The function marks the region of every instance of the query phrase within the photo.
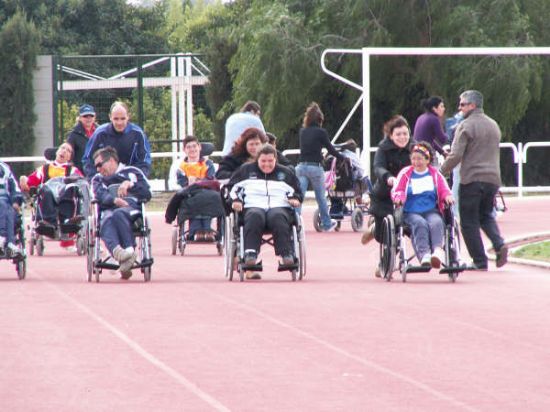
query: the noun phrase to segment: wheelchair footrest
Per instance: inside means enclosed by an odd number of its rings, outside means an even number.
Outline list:
[[[241,263],[241,268],[246,271],[259,271],[257,272],[263,271],[263,268],[262,261],[260,261],[253,265],[246,265],[243,263]]]
[[[289,265],[284,265],[280,263],[278,265],[278,272],[287,271],[291,271],[300,269],[298,263],[296,263]]]
[[[67,233],[71,234],[74,233],[78,233],[81,229],[82,228],[81,225],[73,223],[64,223],[59,226],[61,234],[62,233]]]
[[[113,270],[118,270],[119,268],[119,264],[117,263],[112,263],[112,259],[111,262],[107,261],[101,261],[99,262],[95,265],[97,268]],[[135,263],[132,267],[132,269],[147,267],[152,266],[154,259],[152,258],[150,259],[146,259],[140,262]]]
[[[432,270],[431,266],[407,266],[405,270],[407,274],[408,273],[426,273]]]
[[[440,270],[439,273],[441,274],[460,273],[466,270],[467,269],[463,266],[448,266],[450,267],[445,267]]]

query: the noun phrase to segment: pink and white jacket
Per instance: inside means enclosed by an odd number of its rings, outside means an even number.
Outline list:
[[[407,166],[400,171],[397,177],[397,182],[392,189],[391,196],[394,203],[399,201],[403,204],[405,204],[407,197],[407,193],[411,176],[414,170],[413,166]],[[445,198],[452,193],[443,175],[433,166],[429,165],[428,168],[429,172],[433,179],[437,195],[439,210],[443,213],[445,206]]]

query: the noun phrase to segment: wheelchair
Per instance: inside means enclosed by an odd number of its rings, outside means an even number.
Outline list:
[[[34,255],[35,251],[38,256],[43,256],[45,248],[45,240],[50,239],[56,241],[67,240],[74,236],[77,256],[83,256],[86,252],[86,243],[87,221],[86,216],[88,216],[90,208],[90,189],[88,183],[83,177],[76,176],[50,178],[45,184],[38,188],[32,188],[30,192],[31,204],[31,225],[27,226],[30,233],[29,244],[29,254]],[[64,222],[59,222],[55,230],[47,234],[40,234],[38,229],[40,223],[38,218],[40,206],[40,196],[42,191],[47,189],[58,193],[61,188],[65,190],[72,188],[76,188],[75,209],[77,214],[83,217],[81,221],[68,223]]]
[[[222,257],[224,249],[224,231],[225,221],[223,216],[214,217],[212,216],[202,216],[198,215],[199,218],[208,218],[215,219],[216,225],[216,229],[210,231],[212,238],[210,239],[192,239],[189,234],[189,226],[190,220],[184,217],[178,215],[177,224],[173,226],[172,230],[171,249],[172,255],[175,255],[179,252],[183,257],[187,244],[215,244],[218,255]]]
[[[238,271],[239,275],[239,279],[242,283],[246,271],[262,271],[263,269],[261,260],[254,265],[248,266],[244,265],[244,213],[232,211],[225,219],[225,259],[224,263],[225,269],[225,275],[229,281],[233,280],[234,271]],[[293,210],[293,216],[291,238],[293,245],[295,260],[294,265],[288,266],[283,266],[279,263],[278,271],[290,271],[291,275],[292,281],[302,280],[306,274],[306,248],[305,229],[302,218],[296,210]],[[268,244],[274,247],[274,239],[270,232],[264,232],[261,243],[261,245]]]
[[[324,161],[324,167],[327,173],[335,172],[335,181],[333,186],[327,189],[327,193],[330,218],[336,221],[336,225],[335,230],[340,232],[343,221],[348,217],[350,218],[351,227],[354,232],[358,232],[362,230],[364,221],[364,217],[368,212],[368,205],[363,199],[363,194],[372,192],[372,185],[368,176],[358,177],[356,173],[357,168],[353,167],[350,159],[343,160],[337,160],[332,156],[328,156]],[[318,208],[314,211],[313,220],[313,224],[316,231],[321,232],[322,230],[320,212]],[[346,150],[354,150],[346,143],[333,145],[338,152]]]
[[[19,280],[23,280],[26,275],[26,261],[27,257],[25,247],[25,229],[23,213],[16,213],[15,220],[15,243],[19,248],[21,252],[19,255],[13,256],[9,253],[8,253],[6,249],[0,250],[0,260],[10,260],[15,265],[17,274]]]
[[[432,268],[428,266],[415,266],[410,263],[416,256],[413,252],[410,256],[407,250],[407,241],[406,237],[410,237],[410,229],[403,223],[403,209],[400,207],[395,209],[393,215],[388,215],[383,219],[382,236],[382,241],[379,245],[380,255],[379,269],[382,277],[387,281],[391,281],[395,270],[396,256],[398,259],[398,268],[403,282],[407,282],[407,275],[410,273],[428,273]],[[460,234],[457,221],[450,207],[446,207],[443,214],[444,226],[444,243],[443,248],[445,252],[445,258],[439,273],[448,275],[449,281],[454,283],[459,275],[466,268],[459,263],[460,253]]]
[[[112,270],[119,270],[119,264],[108,253],[106,257],[102,257],[101,248],[100,230],[101,226],[101,213],[100,206],[97,200],[92,195],[92,206],[91,213],[88,218],[86,237],[87,253],[87,281],[91,282],[94,275],[96,283],[100,281],[100,276],[103,269]],[[145,204],[141,202],[141,211],[132,224],[132,230],[133,234],[136,238],[138,257],[131,269],[140,269],[144,277],[144,281],[148,283],[151,279],[151,273],[154,260],[152,256],[151,245],[151,231],[148,218],[146,215]],[[109,186],[109,190],[113,193],[117,192],[120,184]]]

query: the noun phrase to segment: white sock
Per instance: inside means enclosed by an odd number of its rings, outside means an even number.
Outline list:
[[[4,236],[0,236],[0,248],[3,248],[4,247],[6,242],[6,238]]]

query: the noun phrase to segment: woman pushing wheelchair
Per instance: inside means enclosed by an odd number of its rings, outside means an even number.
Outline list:
[[[392,189],[392,200],[396,206],[403,206],[403,221],[410,227],[413,247],[421,265],[440,269],[442,263],[445,259],[445,253],[443,249],[445,226],[442,216],[445,205],[451,205],[454,201],[452,194],[444,177],[435,167],[430,164],[433,159],[434,152],[430,144],[425,142],[413,144],[410,151],[411,165],[402,169],[397,176],[397,182]]]

